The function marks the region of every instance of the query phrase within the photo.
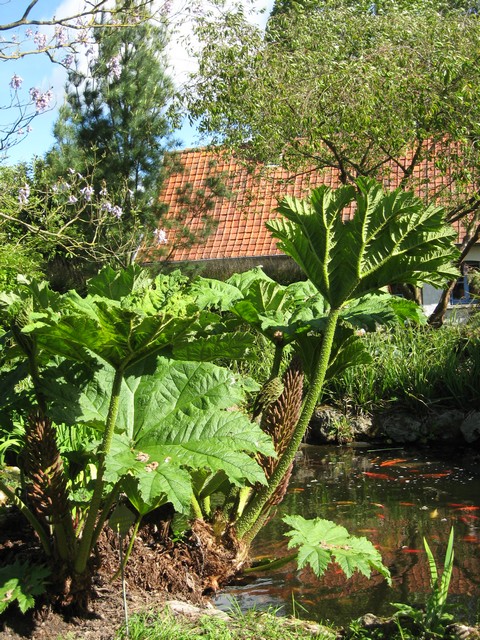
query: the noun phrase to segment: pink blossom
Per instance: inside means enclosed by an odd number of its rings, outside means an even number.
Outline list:
[[[163,229],[155,229],[153,232],[157,244],[167,244],[168,242],[168,238],[165,230]]]
[[[66,45],[67,43],[67,33],[65,27],[57,25],[55,29],[55,33],[56,43],[57,46],[62,47]]]
[[[111,213],[118,219],[120,219],[123,214],[122,208],[116,205],[112,208],[112,209]]]
[[[68,203],[71,204],[75,204],[78,200],[78,198],[72,194],[72,195],[69,196]]]
[[[17,90],[21,88],[23,82],[23,78],[22,78],[16,74],[14,74],[11,79],[10,84],[11,88],[15,90]]]
[[[37,50],[38,48],[40,50],[45,48],[47,44],[47,38],[46,34],[39,32],[41,31],[36,31],[35,35],[34,36],[34,42],[37,46]]]
[[[30,193],[30,188],[29,186],[26,182],[23,187],[19,190],[18,200],[21,205],[27,204],[29,199]]]
[[[119,79],[121,75],[122,69],[120,61],[120,56],[116,56],[112,57],[108,65],[108,69],[115,79]]]
[[[81,192],[84,198],[87,202],[91,201],[92,197],[94,193],[94,190],[92,186],[87,186],[83,188],[82,187]]]
[[[30,95],[35,104],[36,111],[41,112],[47,109],[53,97],[53,94],[51,90],[42,93],[38,88],[34,87],[30,89]]]
[[[71,54],[69,54],[63,58],[62,63],[64,66],[69,67],[71,66],[74,60],[74,56]]]

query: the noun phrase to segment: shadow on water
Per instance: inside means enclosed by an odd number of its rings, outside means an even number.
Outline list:
[[[320,517],[345,526],[351,534],[365,536],[378,548],[392,575],[392,588],[376,574],[369,579],[357,574],[347,581],[339,568],[333,565],[319,581],[309,569],[297,571],[294,562],[267,574],[251,574],[222,592],[216,597],[216,606],[227,610],[236,599],[241,609],[275,607],[283,615],[295,614],[300,617],[341,625],[368,612],[383,615],[393,614],[392,601],[421,605],[430,591],[428,566],[422,539],[426,537],[437,561],[437,566],[442,566],[448,536],[452,525],[455,530],[455,562],[449,598],[460,618],[474,624],[480,615],[480,463],[473,457],[468,460],[459,455],[453,464],[450,451],[448,463],[444,453],[431,450],[389,449],[370,447],[319,447],[306,445],[299,451],[288,493],[274,518],[262,531],[254,543],[252,554],[255,560],[288,555],[287,540],[283,535],[286,528],[281,519],[284,514],[298,514],[307,518]]]

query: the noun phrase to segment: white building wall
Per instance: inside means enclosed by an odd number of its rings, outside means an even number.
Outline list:
[[[440,298],[441,290],[437,289],[430,285],[426,284],[422,290],[422,297],[423,309],[428,317],[434,310]],[[472,307],[472,304],[458,304],[449,306],[448,316],[452,318],[454,317],[458,320],[466,319],[467,318]],[[477,245],[471,249],[467,257],[467,261],[473,261],[480,262],[480,246]],[[477,309],[478,309],[478,305],[473,305]]]

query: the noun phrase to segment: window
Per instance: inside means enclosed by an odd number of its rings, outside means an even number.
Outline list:
[[[461,270],[462,274],[459,278],[452,292],[450,300],[450,304],[469,304],[479,302],[480,298],[480,261],[466,261],[461,266]]]

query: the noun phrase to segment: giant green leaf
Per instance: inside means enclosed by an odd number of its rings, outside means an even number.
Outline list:
[[[264,475],[254,458],[257,451],[270,456],[275,455],[271,439],[239,409],[244,400],[243,387],[229,370],[209,363],[182,362],[160,358],[139,362],[122,384],[116,431],[124,434],[130,444],[124,448],[144,451],[156,460],[170,459],[172,465],[194,469],[205,467],[215,472],[223,470],[233,482],[264,482]],[[115,371],[99,361],[86,370],[83,365],[71,366],[68,362],[59,366],[56,377],[46,382],[44,390],[50,401],[53,416],[69,424],[84,423],[101,429],[107,418],[109,394]],[[117,467],[117,473],[126,473],[131,467]],[[115,451],[116,460],[123,460],[121,451]],[[126,451],[127,461],[131,461]]]
[[[113,484],[122,479],[122,489],[140,514],[144,515],[162,504],[171,502],[178,512],[188,512],[192,491],[190,476],[186,470],[182,469],[170,459],[162,457],[154,458],[144,452],[134,448],[128,438],[124,435],[115,434],[112,440],[112,445],[106,459],[105,479]]]
[[[313,190],[308,201],[289,197],[285,198],[277,209],[283,217],[266,223],[279,242],[279,248],[294,258],[322,295],[334,309],[341,308],[346,302],[395,283],[427,283],[438,286],[457,277],[458,270],[451,265],[459,253],[454,247],[455,231],[445,223],[443,209],[433,206],[427,206],[418,198],[399,189],[386,193],[380,184],[371,179],[357,179],[356,187],[346,186],[333,190],[325,186]],[[353,218],[342,222],[342,212],[352,206],[356,209]]]
[[[382,562],[381,556],[377,549],[364,537],[351,536],[345,528],[334,523],[320,518],[306,519],[300,516],[286,516],[282,520],[292,528],[285,534],[290,538],[288,546],[298,548],[298,556],[297,560],[299,569],[309,564],[318,577],[323,575],[330,561],[335,560],[349,579],[356,570],[370,578],[372,569],[378,571],[391,585],[391,579],[389,570]]]
[[[201,309],[208,308],[218,309],[221,311],[227,311],[235,300],[242,298],[242,294],[241,290],[232,284],[220,280],[204,278],[198,278],[192,283],[191,291],[195,298],[196,303]]]
[[[76,291],[69,291],[58,299],[54,309],[48,309],[32,314],[32,322],[23,330],[34,332],[40,346],[50,353],[79,361],[88,360],[88,352],[92,352],[115,368],[123,370],[142,359],[163,349],[168,350],[189,331],[198,314],[198,309],[185,286],[185,278],[175,274],[168,276],[158,276],[153,282],[143,271],[133,266],[117,273],[108,267],[89,283],[93,292],[82,298]]]
[[[219,334],[215,334],[207,336],[199,336],[175,344],[172,351],[174,357],[183,360],[211,362],[221,359],[227,359],[242,360],[255,358],[255,338],[252,333],[248,333],[238,331]]]
[[[275,282],[268,276],[267,276],[261,267],[255,267],[247,271],[233,274],[226,282],[240,290],[244,296],[245,296],[253,283],[260,280],[267,283]]]

